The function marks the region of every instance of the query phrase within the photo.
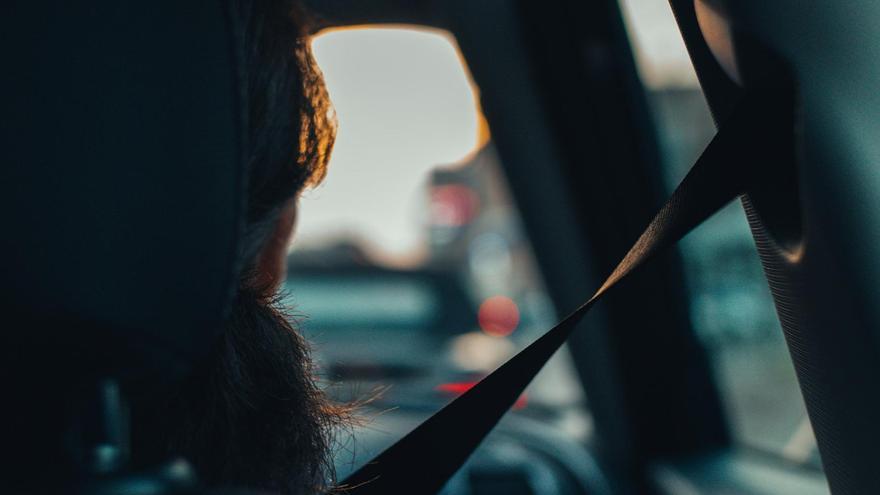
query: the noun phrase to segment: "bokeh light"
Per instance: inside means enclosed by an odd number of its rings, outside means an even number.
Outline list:
[[[504,296],[494,296],[485,300],[480,306],[478,312],[478,319],[480,327],[487,334],[500,337],[508,336],[515,330],[519,323],[520,319],[519,309],[513,300]]]

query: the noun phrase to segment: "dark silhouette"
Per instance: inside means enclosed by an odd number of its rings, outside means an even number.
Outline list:
[[[284,260],[295,217],[297,196],[301,190],[322,180],[335,135],[335,123],[321,74],[311,54],[305,17],[294,1],[234,0],[232,9],[239,48],[243,53],[248,145],[247,212],[243,246],[237,261],[242,270],[237,293],[224,329],[211,354],[183,384],[137,398],[133,406],[133,452],[140,457],[133,460],[145,466],[171,455],[179,455],[191,461],[203,482],[210,485],[243,486],[285,493],[312,493],[326,490],[333,482],[333,468],[329,458],[333,430],[347,421],[348,409],[331,403],[315,383],[307,345],[277,304],[276,291],[285,274]]]

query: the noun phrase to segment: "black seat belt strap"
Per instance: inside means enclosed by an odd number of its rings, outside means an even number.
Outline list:
[[[428,419],[407,435],[350,476],[338,486],[341,491],[358,495],[400,493],[432,494],[438,492],[515,402],[533,378],[566,340],[586,312],[622,279],[657,252],[672,245],[725,205],[750,189],[760,167],[767,166],[761,159],[762,152],[775,144],[780,132],[792,132],[778,126],[787,120],[774,118],[772,96],[755,94],[747,96],[725,122],[687,175],[617,267],[591,298],[562,321],[469,390]]]

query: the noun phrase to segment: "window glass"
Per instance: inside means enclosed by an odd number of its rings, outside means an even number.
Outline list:
[[[712,360],[734,437],[740,445],[780,454],[794,461],[818,466],[818,453],[790,358],[742,206],[737,201],[725,208],[685,238],[680,244],[690,296],[691,320]],[[665,177],[670,193],[684,176],[715,133],[715,128],[673,17],[667,0],[621,0],[639,68],[657,124],[658,134],[664,154]]]
[[[510,195],[474,87],[454,40],[443,31],[392,28],[331,30],[316,37],[313,47],[338,115],[339,132],[326,180],[301,198],[297,232],[290,255],[286,295],[296,321],[313,344],[320,375],[334,395],[343,400],[370,401],[361,412],[366,427],[357,429],[338,466],[340,476],[393,442],[555,324],[556,317]],[[533,383],[515,407],[513,414],[559,428],[573,438],[584,437],[590,429],[582,392],[567,352],[560,352]]]

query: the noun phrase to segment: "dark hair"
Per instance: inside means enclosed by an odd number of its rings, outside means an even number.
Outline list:
[[[312,55],[307,32],[307,18],[298,4],[289,0],[233,0],[238,37],[241,45],[243,61],[243,83],[246,95],[247,143],[247,201],[245,234],[241,256],[246,264],[253,262],[272,230],[279,211],[287,201],[308,185],[318,184],[323,177],[335,137],[335,121],[320,71]]]
[[[320,72],[312,56],[303,13],[291,0],[233,0],[233,17],[243,61],[242,82],[246,94],[247,144],[247,201],[243,240],[238,259],[241,272],[237,294],[222,332],[207,361],[170,395],[134,412],[137,417],[134,426],[142,431],[136,449],[160,455],[181,455],[193,464],[204,483],[210,485],[243,486],[285,493],[313,493],[325,490],[334,483],[330,452],[334,429],[346,423],[348,409],[330,402],[315,382],[308,347],[278,304],[274,288],[256,286],[256,260],[273,233],[280,211],[301,189],[322,179],[335,135],[335,122]]]

